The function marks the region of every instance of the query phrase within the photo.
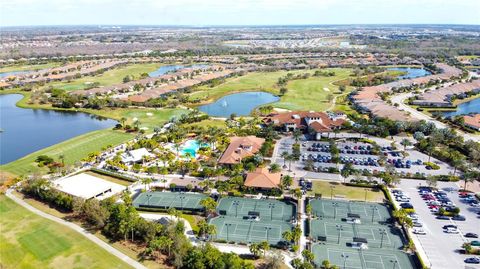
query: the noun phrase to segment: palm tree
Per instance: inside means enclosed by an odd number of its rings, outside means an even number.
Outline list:
[[[270,169],[269,169],[271,173],[279,173],[281,170],[280,166],[278,164],[274,163],[270,165]]]
[[[161,251],[167,251],[169,257],[170,255],[171,248],[174,242],[172,239],[166,236],[162,236],[157,239],[158,246]]]
[[[476,179],[479,179],[480,177],[480,172],[474,171],[473,172],[472,168],[470,168],[463,174],[464,186],[465,191],[467,188],[467,184],[468,182],[472,182]]]
[[[402,144],[404,147],[404,151],[405,151],[407,146],[411,146],[412,144],[410,140],[406,138],[405,138],[399,143]]]
[[[62,166],[65,166],[65,155],[64,154],[60,154],[58,158],[61,160],[62,164]]]
[[[145,191],[147,190],[147,186],[149,186],[154,180],[153,178],[147,177],[146,178],[142,178],[141,181],[141,183],[145,185]]]
[[[122,125],[123,128],[125,125],[125,121],[126,123],[127,118],[123,117],[120,119],[120,121]]]
[[[283,151],[280,156],[282,157],[284,161],[284,165],[282,166],[286,167],[286,162],[287,158],[290,154],[286,151]]]
[[[293,137],[296,143],[298,143],[299,140],[302,133],[301,132],[299,129],[295,129],[293,133]]]
[[[269,242],[265,241],[263,241],[260,243],[260,247],[263,251],[263,257],[267,256],[266,255],[266,252],[270,249],[270,245]]]
[[[251,245],[250,243],[249,249],[252,254],[257,257],[259,257],[261,252],[261,249],[260,244],[256,243],[252,243]]]

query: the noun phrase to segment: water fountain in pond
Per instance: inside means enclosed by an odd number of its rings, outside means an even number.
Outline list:
[[[227,100],[224,100],[221,106],[223,107],[227,107],[228,105],[229,104],[225,101]]]

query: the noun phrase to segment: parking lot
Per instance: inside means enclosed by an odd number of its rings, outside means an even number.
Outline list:
[[[398,187],[400,189],[410,198],[410,202],[413,206],[424,231],[427,234],[421,235],[414,235],[420,243],[432,265],[432,268],[480,268],[478,264],[465,264],[463,260],[473,255],[463,255],[458,252],[464,242],[478,239],[465,237],[465,233],[473,233],[480,234],[480,220],[477,214],[480,208],[471,206],[462,201],[459,197],[457,184],[452,182],[438,182],[438,188],[444,191],[451,202],[460,208],[460,214],[466,217],[466,221],[444,220],[439,220],[431,211],[426,202],[418,191],[417,187],[421,184],[425,185],[425,181],[415,180],[409,180],[403,179]],[[459,234],[450,233],[446,233],[443,228],[446,225],[454,225],[458,227]]]
[[[394,166],[397,172],[404,176],[416,174],[427,175],[440,175],[452,173],[454,171],[446,164],[431,157],[430,161],[439,165],[440,169],[436,170],[431,169],[423,164],[429,160],[427,155],[413,149],[406,149],[407,156],[402,156],[403,147],[395,149],[391,147],[389,140],[385,139],[375,138],[376,141],[380,147],[380,151],[376,153],[372,144],[349,141],[337,141],[336,145],[339,150],[340,164],[332,163],[332,156],[330,152],[330,146],[328,142],[308,141],[300,141],[301,147],[301,160],[291,165],[293,170],[302,170],[307,163],[307,160],[312,160],[315,172],[329,172],[329,168],[334,168],[341,169],[345,163],[351,163],[355,169],[367,171],[373,173],[384,171],[386,167],[379,164],[379,160],[381,155],[385,156],[386,162]],[[277,147],[275,159],[277,163],[283,166],[285,163],[286,168],[290,165],[288,162],[284,163],[280,153],[285,151],[290,152],[294,142],[293,138],[286,137],[280,140],[275,147]]]

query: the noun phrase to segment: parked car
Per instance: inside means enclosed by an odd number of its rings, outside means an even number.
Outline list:
[[[470,238],[478,238],[478,234],[474,233],[467,233],[466,232],[465,237]]]
[[[401,203],[400,206],[405,209],[412,209],[414,208],[412,204],[408,203]]]
[[[454,228],[448,228],[444,230],[444,232],[452,234],[457,234],[459,233],[458,229]]]
[[[450,224],[448,225],[444,225],[442,228],[444,229],[453,228],[457,229],[458,227],[456,225]]]
[[[450,220],[450,217],[441,215],[440,215],[436,217],[437,219],[442,220]]]
[[[476,264],[480,264],[480,258],[475,257],[471,257],[464,260],[465,263]]]
[[[465,217],[461,215],[457,215],[457,216],[452,217],[452,220],[460,221],[464,221],[467,219]]]
[[[471,246],[480,246],[480,241],[476,240],[474,240],[470,242]]]
[[[414,234],[422,235],[426,235],[426,232],[421,228],[414,228],[413,231]]]

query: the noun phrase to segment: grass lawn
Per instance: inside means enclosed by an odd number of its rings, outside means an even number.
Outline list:
[[[0,73],[6,72],[21,71],[34,71],[49,68],[57,67],[63,64],[59,62],[48,62],[50,63],[39,64],[27,65],[29,64],[21,65],[13,65],[7,66],[0,68]]]
[[[0,225],[3,231],[0,235],[0,262],[3,268],[130,268],[128,265],[87,239],[80,234],[64,226],[40,217],[21,207],[5,196],[0,196],[0,212],[2,216],[0,219]]]
[[[312,110],[323,111],[332,108],[333,103],[328,100],[328,95],[335,96],[341,94],[338,90],[338,86],[333,83],[347,79],[351,73],[351,69],[333,68],[330,69],[322,69],[322,71],[333,71],[337,74],[332,77],[311,77],[307,79],[292,80],[287,85],[288,92],[283,96],[281,96],[281,101],[271,104],[272,106],[291,110]],[[262,72],[250,73],[244,76],[227,79],[226,82],[215,87],[203,86],[196,88],[199,90],[190,95],[190,99],[201,99],[203,104],[214,101],[226,95],[238,92],[253,91],[261,91],[268,92],[279,95],[279,88],[276,84],[279,78],[286,75],[287,73],[300,74],[308,73],[313,74],[316,70],[297,70],[293,71]],[[348,91],[352,88],[347,87]]]
[[[349,69],[332,68],[334,69],[325,69],[325,71],[333,71],[337,74],[332,77],[311,77],[307,79],[294,80],[288,83],[287,87],[288,91],[284,96],[281,96],[281,100],[279,102],[272,104],[275,107],[292,110],[304,110],[325,111],[331,109],[333,102],[329,101],[328,96],[330,95],[333,97],[343,94],[338,89],[338,85],[333,84],[336,82],[348,78],[351,73]],[[347,87],[347,91],[352,88]]]
[[[92,132],[82,135],[73,138],[30,154],[22,158],[4,165],[0,166],[0,170],[18,175],[22,175],[43,169],[47,168],[39,168],[35,162],[35,158],[40,155],[47,155],[57,160],[59,155],[62,154],[65,156],[65,162],[68,164],[73,164],[76,160],[80,160],[92,152],[99,151],[104,147],[108,145],[114,145],[122,143],[134,137],[134,134],[129,134],[122,132],[106,129]]]
[[[200,122],[191,123],[182,125],[183,126],[202,127],[214,127],[222,129],[226,129],[227,127],[224,120],[220,120],[208,119]]]
[[[101,86],[107,86],[123,82],[123,78],[128,75],[133,75],[137,80],[142,73],[148,73],[154,71],[162,65],[158,63],[148,63],[146,64],[134,64],[125,66],[107,71],[100,75],[96,76],[88,76],[73,80],[70,82],[67,81],[50,83],[46,86],[51,86],[55,88],[63,89],[69,91],[84,89],[90,86],[89,84],[96,82]]]
[[[337,182],[319,181],[312,181],[313,185],[312,191],[309,192],[309,195],[322,194],[323,199],[329,199],[331,196],[331,187],[334,187],[333,192],[333,197],[340,196],[349,200],[358,200],[365,201],[365,189],[367,189],[367,201],[376,202],[381,202],[385,198],[383,192],[380,190],[375,190],[368,188],[346,186],[342,184]]]
[[[294,71],[261,72],[249,73],[243,76],[226,79],[226,82],[214,87],[210,87],[206,85],[198,87],[196,92],[192,93],[190,96],[191,99],[198,99],[205,100],[205,103],[214,101],[224,96],[232,93],[248,91],[263,91],[278,94],[279,90],[276,83],[280,77],[284,76],[288,73],[301,74],[312,71],[304,70],[298,70]]]

